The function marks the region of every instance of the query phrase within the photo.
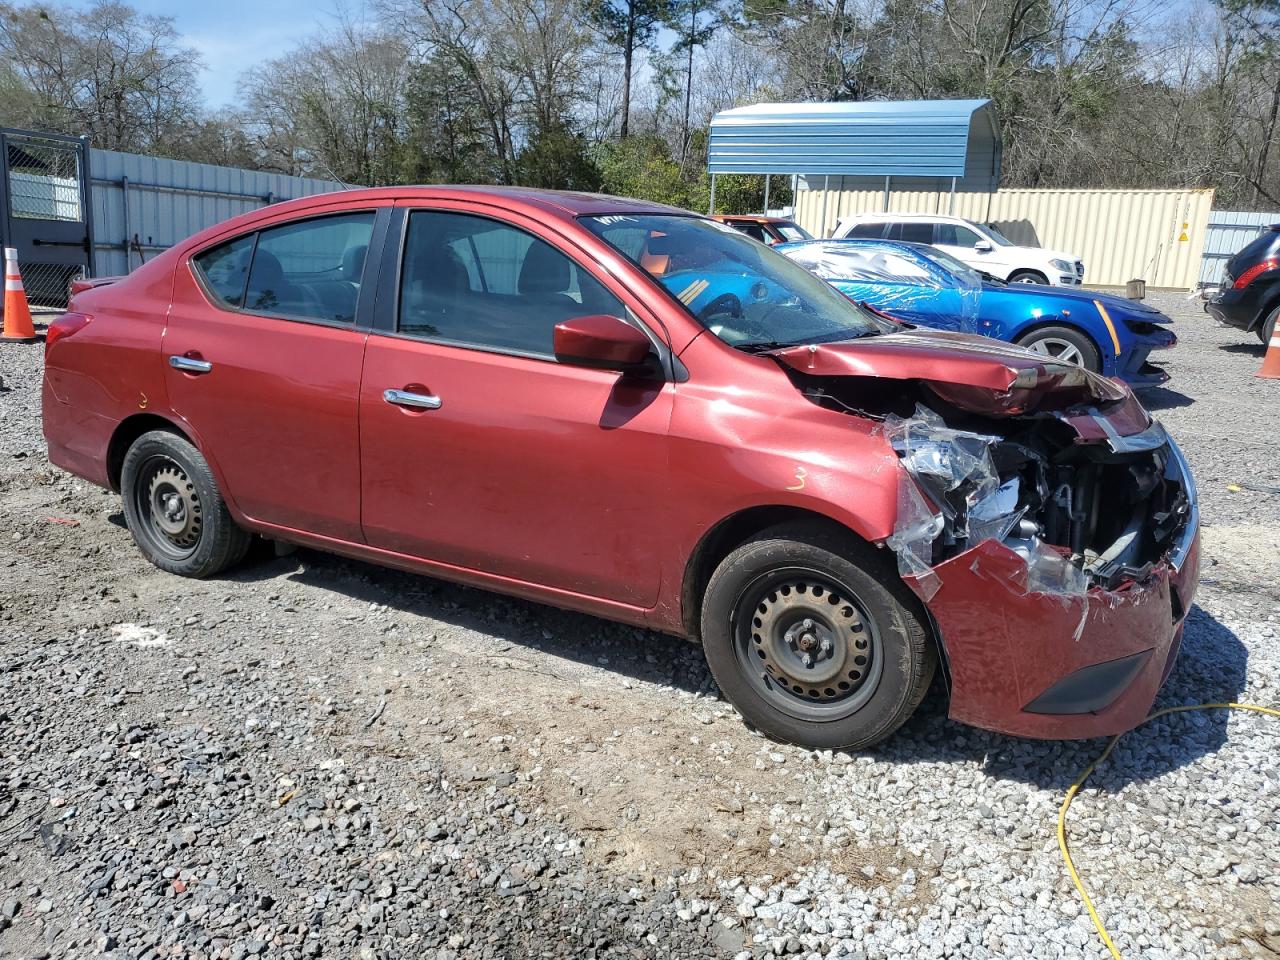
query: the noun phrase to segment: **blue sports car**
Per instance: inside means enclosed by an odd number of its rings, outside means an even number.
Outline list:
[[[1169,375],[1147,360],[1151,351],[1174,346],[1177,337],[1164,326],[1171,318],[1139,301],[1079,289],[1028,284],[1009,284],[980,274],[957,259],[933,247],[897,241],[849,239],[782,243],[773,248],[825,279],[849,297],[911,324],[988,335],[1125,381],[1135,388],[1165,383]]]

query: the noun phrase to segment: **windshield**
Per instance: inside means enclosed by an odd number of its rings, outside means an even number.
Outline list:
[[[692,216],[655,214],[583,217],[580,222],[611,246],[646,271],[700,323],[718,337],[734,347],[769,346],[842,340],[880,332],[884,328],[875,318],[796,263],[721,223]]]
[[[979,229],[987,234],[998,244],[1002,246],[1017,246],[1013,242],[1006,237],[991,223],[979,228]],[[976,227],[977,223],[972,225]]]
[[[809,240],[814,238],[810,234],[798,225],[792,222],[787,221],[774,223],[779,233],[788,241],[796,241]]]

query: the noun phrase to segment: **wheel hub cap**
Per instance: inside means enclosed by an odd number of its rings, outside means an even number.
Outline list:
[[[751,638],[756,656],[772,681],[792,694],[813,702],[828,702],[846,698],[866,681],[871,653],[869,635],[861,615],[851,601],[823,585],[803,580],[789,580],[779,584],[762,596],[752,618]]]
[[[1029,347],[1033,352],[1050,357],[1063,362],[1080,365],[1083,359],[1079,350],[1076,346],[1063,339],[1049,337],[1037,341]]]
[[[148,489],[151,523],[160,534],[177,547],[190,547],[198,541],[202,524],[200,503],[193,484],[183,471],[172,465],[166,465],[157,469],[152,475]]]

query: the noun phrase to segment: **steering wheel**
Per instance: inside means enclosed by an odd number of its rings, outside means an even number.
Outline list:
[[[743,318],[743,308],[740,300],[735,294],[727,293],[721,295],[699,311],[698,316],[699,321],[709,326],[712,319],[723,316],[739,319]]]

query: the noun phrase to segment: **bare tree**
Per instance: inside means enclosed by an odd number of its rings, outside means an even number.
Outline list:
[[[345,19],[333,33],[308,42],[296,51],[252,69],[241,84],[253,120],[248,126],[268,164],[285,172],[327,176],[346,182],[374,185],[395,182],[399,174],[399,149],[405,122],[404,95],[409,73],[408,46],[391,32],[371,30]]]
[[[143,15],[123,3],[98,0],[85,10],[0,3],[0,54],[8,74],[8,86],[19,88],[23,94],[0,105],[0,119],[9,124],[89,136],[96,145],[109,149],[143,151],[159,149],[198,117],[202,109],[196,80],[201,61],[195,49],[182,46],[171,17]]]
[[[511,183],[517,180],[517,157],[533,142],[550,137],[577,136],[574,122],[589,96],[588,74],[591,62],[590,36],[581,20],[576,0],[389,0],[383,11],[413,43],[418,56],[448,65],[465,83],[472,104],[487,126],[501,182]]]

